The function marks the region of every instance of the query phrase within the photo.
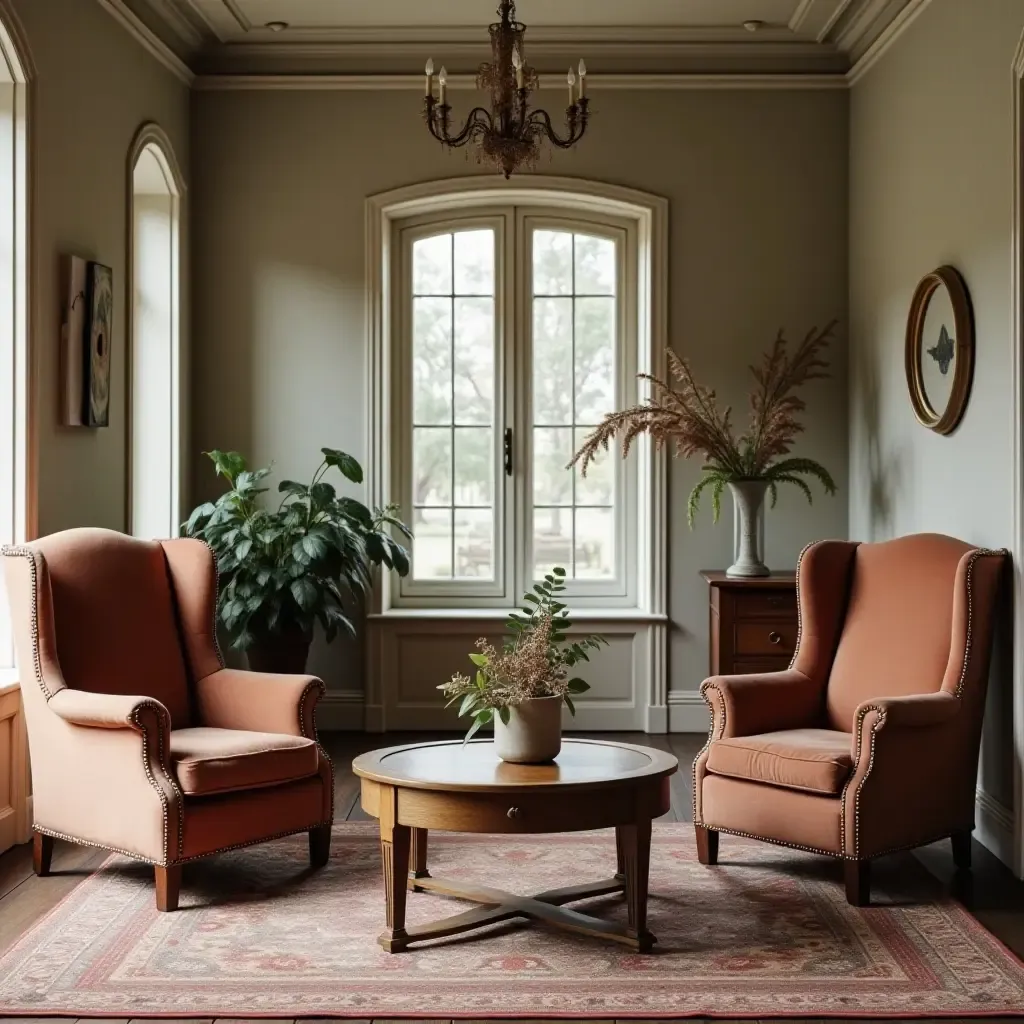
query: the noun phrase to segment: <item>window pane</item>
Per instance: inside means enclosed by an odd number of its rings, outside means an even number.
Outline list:
[[[462,424],[492,424],[494,415],[494,300],[490,298],[455,298],[454,303],[455,422]]]
[[[614,386],[615,382],[614,361],[616,329],[616,301],[613,297],[603,298],[578,298],[575,303],[575,388],[576,396],[575,423],[597,423],[614,408]]]
[[[470,428],[460,427],[455,429],[455,503],[459,505],[490,506],[493,502],[493,486],[494,476],[492,434],[491,428]]]
[[[450,232],[415,241],[413,245],[413,295],[450,295],[452,291],[452,237]]]
[[[414,579],[427,579],[450,578],[452,574],[452,538],[451,511],[446,509],[415,509],[413,519],[413,555],[412,574]]]
[[[538,230],[533,232],[533,266],[532,270],[534,295],[571,295],[573,291],[573,249],[571,232],[546,230]]]
[[[413,303],[413,421],[417,424],[445,424],[451,422],[452,409],[451,352],[451,300],[435,298],[415,298]]]
[[[455,574],[459,577],[468,577],[480,579],[494,579],[494,559],[493,514],[492,509],[473,509],[457,508],[454,513],[455,525]]]
[[[451,479],[452,463],[451,432],[449,428],[421,427],[413,429],[413,472],[414,476],[413,501],[414,505],[430,505],[435,506],[451,504]]]
[[[574,238],[575,244],[575,283],[574,292],[578,295],[614,295],[616,275],[616,243],[609,239],[577,234]]]
[[[586,509],[578,508],[575,512],[575,578],[608,578],[614,576],[614,514],[612,509]]]
[[[581,476],[578,468],[572,469],[575,476],[575,500],[578,505],[611,505],[613,501],[614,487],[614,459],[618,458],[618,450],[613,446],[610,451],[600,451],[597,457],[589,464],[586,477]],[[576,428],[575,433],[574,451],[578,451],[592,428]]]
[[[456,232],[454,239],[454,294],[459,295],[494,295],[494,231],[489,229]]]
[[[538,298],[533,301],[533,422],[539,424],[572,424],[572,394],[573,298]]]
[[[563,567],[570,576],[572,572],[572,510],[567,508],[536,508],[534,511],[533,568],[535,580],[540,578],[557,566]]]
[[[571,457],[572,431],[567,428],[534,428],[533,435],[534,458],[533,463],[533,505],[571,505],[573,500],[572,489],[573,471],[565,469]]]

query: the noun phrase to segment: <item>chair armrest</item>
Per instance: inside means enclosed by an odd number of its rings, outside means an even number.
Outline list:
[[[863,731],[863,724],[870,709],[875,709],[877,713],[873,724],[879,729],[932,726],[946,723],[955,717],[960,707],[960,702],[953,694],[946,691],[938,691],[930,694],[918,694],[895,698],[884,698],[867,701],[858,707],[855,718]]]
[[[63,688],[54,694],[47,703],[48,708],[70,724],[87,727],[107,729],[122,729],[131,728],[141,732],[148,724],[164,727],[165,731],[170,732],[170,716],[166,708],[155,699],[141,696],[99,693]]]
[[[326,689],[324,683],[315,676],[262,673],[224,668],[198,681],[196,691],[199,718],[203,725],[210,727],[294,735],[315,738],[314,708],[317,702]]]
[[[819,720],[822,704],[821,686],[803,673],[793,670],[779,672],[710,677],[702,684],[701,693],[710,708],[712,716],[711,739],[752,735],[792,728],[808,727]]]

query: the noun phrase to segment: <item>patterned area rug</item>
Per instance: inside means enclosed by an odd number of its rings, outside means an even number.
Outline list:
[[[723,836],[721,866],[706,869],[697,862],[690,825],[656,825],[651,874],[650,927],[659,939],[655,955],[636,955],[610,942],[510,924],[390,956],[376,946],[384,911],[375,825],[336,826],[330,866],[315,875],[305,870],[305,836],[227,854],[186,869],[181,911],[162,915],[155,910],[151,872],[116,855],[79,885],[53,912],[0,957],[0,1014],[29,1015],[220,1017],[544,1017],[975,1016],[1024,1013],[1024,966],[908,860],[882,875],[874,894],[882,905],[859,911],[846,905],[837,865],[821,858]],[[485,882],[526,894],[614,872],[614,837],[608,832],[551,837],[431,836],[432,874]],[[409,924],[456,913],[467,905],[427,893],[410,895]],[[623,917],[622,897],[604,897],[580,906],[616,919]]]

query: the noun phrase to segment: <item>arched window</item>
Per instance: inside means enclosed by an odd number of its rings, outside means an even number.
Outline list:
[[[180,203],[184,185],[167,138],[156,125],[145,125],[136,137],[130,156],[130,324],[129,388],[130,424],[128,441],[129,457],[129,531],[137,537],[162,538],[177,535],[180,518],[181,427],[180,404]]]
[[[20,543],[34,532],[34,509],[29,482],[29,429],[30,375],[28,341],[28,233],[28,157],[27,92],[28,70],[0,9],[0,544]],[[0,597],[0,688],[14,676],[14,653],[4,595]]]

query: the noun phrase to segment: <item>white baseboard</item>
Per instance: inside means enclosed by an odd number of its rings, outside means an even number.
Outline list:
[[[1000,860],[1013,870],[1014,866],[1014,816],[1012,810],[980,788],[976,792],[976,826],[975,837]]]
[[[706,734],[710,726],[710,718],[707,706],[699,691],[670,691],[667,696],[668,708],[668,731],[672,733],[697,733]]]
[[[328,690],[318,703],[316,709],[316,722],[319,730],[334,731],[362,731],[366,724],[365,694],[360,690]]]

